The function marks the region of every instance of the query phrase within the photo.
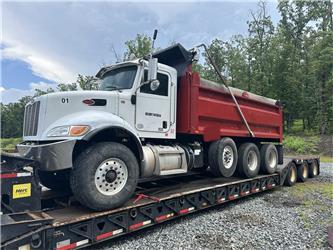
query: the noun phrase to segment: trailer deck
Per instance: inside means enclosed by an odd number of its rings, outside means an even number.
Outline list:
[[[305,162],[309,164],[316,161],[319,169],[319,159],[315,157],[293,157],[284,159],[284,164],[278,166],[278,171],[270,175],[260,175],[252,179],[230,178],[215,178],[208,172],[187,176],[178,177],[140,183],[135,196],[121,208],[99,212],[94,212],[82,206],[67,193],[58,193],[47,191],[41,191],[41,210],[16,213],[9,212],[1,216],[1,249],[54,249],[65,250],[85,247],[123,235],[198,211],[204,209],[284,185],[292,164],[298,167]]]

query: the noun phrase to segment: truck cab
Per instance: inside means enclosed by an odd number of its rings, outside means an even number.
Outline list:
[[[177,74],[175,69],[166,65],[159,63],[157,69],[157,81],[150,83],[148,81],[148,61],[144,60],[137,60],[132,62],[122,63],[110,68],[104,68],[96,75],[101,79],[100,88],[101,91],[118,91],[119,96],[118,105],[118,115],[132,126],[140,138],[152,138],[175,139],[176,120]]]

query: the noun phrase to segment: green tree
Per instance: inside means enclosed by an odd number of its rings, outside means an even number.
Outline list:
[[[129,60],[133,59],[132,57],[136,58],[140,58],[145,56],[149,54],[151,52],[152,42],[151,38],[149,36],[142,34],[137,34],[136,38],[132,40],[126,41],[125,44],[126,50],[124,54],[124,60]]]
[[[92,76],[84,76],[79,74],[77,79],[76,82],[81,89],[86,90],[97,90],[98,88],[98,82],[96,77]]]
[[[269,89],[272,84],[271,74],[270,73],[272,69],[272,59],[269,52],[271,48],[271,44],[274,33],[274,27],[270,17],[267,13],[266,7],[266,3],[261,0],[258,4],[258,8],[257,12],[250,11],[252,19],[248,23],[248,28],[249,36],[247,40],[247,52],[250,59],[251,65],[251,77],[250,81],[254,81],[256,83],[251,90],[259,94],[263,95],[267,95],[269,93]]]
[[[32,97],[22,97],[18,102],[12,103],[5,105],[1,103],[0,102],[1,124],[1,137],[4,138],[17,137],[21,137],[22,135],[23,121],[23,117],[25,106],[28,102],[32,100]]]
[[[279,31],[282,36],[283,46],[285,51],[283,60],[287,66],[284,72],[288,85],[289,91],[287,91],[289,95],[286,99],[287,113],[288,117],[287,122],[289,128],[295,118],[301,118],[303,121],[303,129],[316,127],[321,132],[327,132],[332,125],[329,125],[329,110],[332,105],[329,101],[327,94],[331,95],[332,91],[328,87],[332,77],[330,70],[332,59],[323,56],[320,60],[315,60],[323,49],[330,57],[330,49],[333,45],[326,41],[330,41],[330,33],[332,30],[332,1],[280,1],[278,7],[282,17],[279,26]],[[297,93],[299,98],[290,98],[291,93]],[[316,77],[314,77],[314,72],[318,72]],[[320,72],[317,70],[313,70],[320,68]],[[321,73],[321,78],[317,75]]]

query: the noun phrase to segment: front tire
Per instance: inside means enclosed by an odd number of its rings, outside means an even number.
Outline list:
[[[133,194],[136,188],[139,175],[139,167],[136,158],[129,148],[121,144],[112,142],[101,142],[90,147],[81,153],[75,161],[70,180],[71,188],[74,195],[81,204],[95,210],[103,210],[115,208],[124,204]]]

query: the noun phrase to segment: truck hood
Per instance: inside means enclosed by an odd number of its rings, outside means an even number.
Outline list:
[[[24,140],[43,140],[52,139],[46,137],[47,132],[51,129],[58,126],[75,125],[89,125],[92,119],[94,112],[99,111],[110,113],[118,115],[118,109],[119,91],[70,91],[68,92],[60,92],[52,93],[36,98],[34,102],[39,102],[38,127],[36,135],[28,135],[24,134]],[[30,120],[26,118],[26,116],[30,115],[25,112],[25,120]],[[79,124],[71,124],[76,121],[81,123]],[[78,121],[75,117],[81,117]]]

